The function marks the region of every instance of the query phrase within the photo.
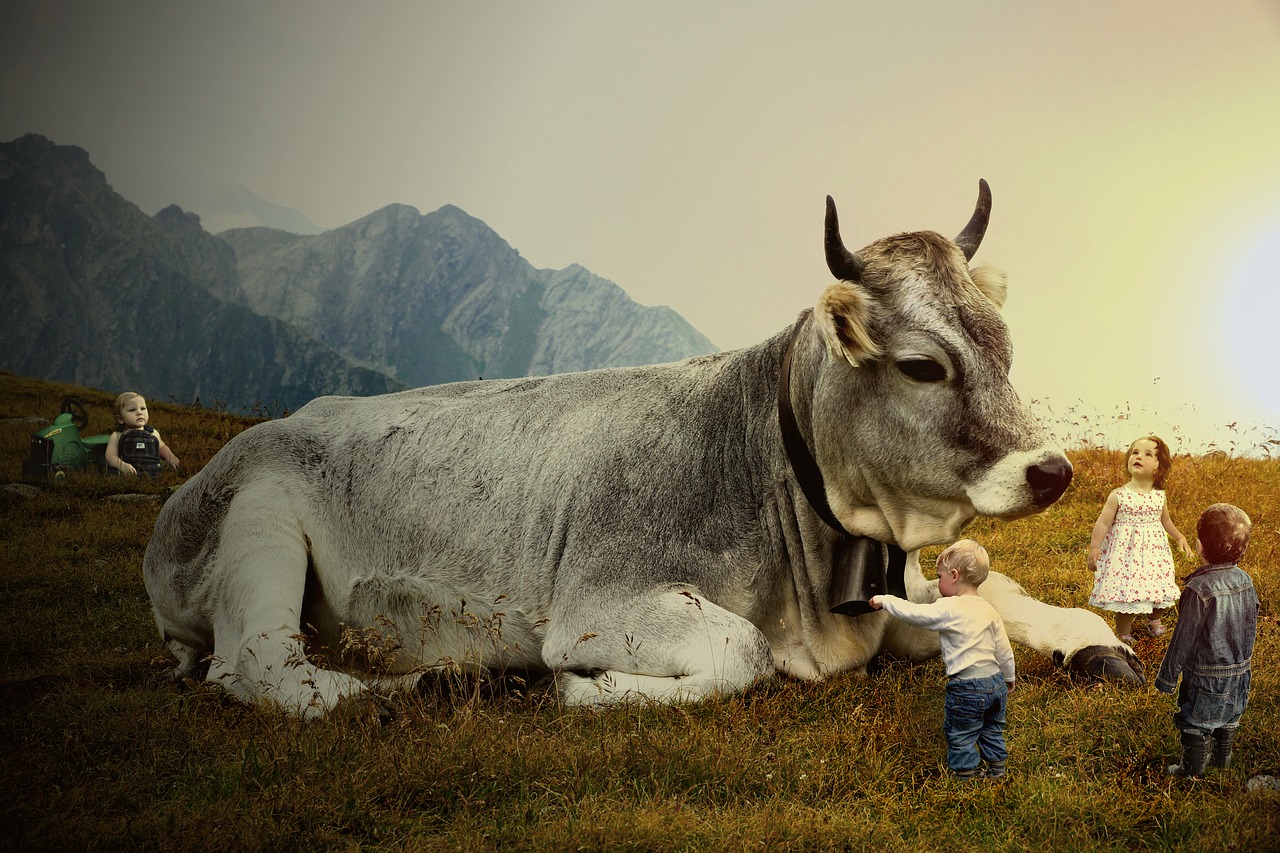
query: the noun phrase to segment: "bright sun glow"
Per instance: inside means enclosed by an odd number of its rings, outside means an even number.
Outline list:
[[[1271,418],[1280,417],[1280,223],[1265,232],[1246,249],[1229,280],[1223,312],[1222,337],[1236,381]]]

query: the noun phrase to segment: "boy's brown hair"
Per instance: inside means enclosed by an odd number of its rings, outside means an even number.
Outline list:
[[[1236,563],[1244,556],[1250,538],[1252,524],[1248,514],[1231,504],[1217,503],[1206,509],[1197,522],[1196,533],[1206,560],[1212,565]]]

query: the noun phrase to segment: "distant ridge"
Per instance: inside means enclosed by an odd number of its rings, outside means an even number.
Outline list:
[[[198,214],[205,230],[212,234],[236,228],[253,227],[268,227],[302,235],[312,235],[322,233],[324,229],[298,210],[263,199],[244,186],[234,185],[198,193],[184,200],[184,208]]]

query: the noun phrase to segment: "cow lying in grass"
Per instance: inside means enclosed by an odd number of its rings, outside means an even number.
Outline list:
[[[998,310],[1006,292],[1002,275],[968,265],[985,233],[991,196],[983,181],[976,211],[954,242],[930,231],[895,235],[851,254],[842,244],[834,204],[828,199],[825,253],[835,281],[796,323],[760,345],[678,363],[525,379],[457,383],[371,398],[318,398],[287,418],[258,425],[237,436],[165,504],[145,556],[144,573],[157,624],[183,676],[201,671],[244,701],[263,701],[312,717],[370,689],[372,671],[410,676],[440,666],[548,670],[565,703],[609,703],[639,696],[675,703],[741,689],[776,670],[807,680],[862,668],[883,652],[917,659],[938,653],[938,638],[877,612],[852,617],[831,612],[844,584],[869,570],[852,545],[865,536],[908,552],[902,581],[913,601],[936,596],[918,567],[918,548],[953,541],[977,515],[1013,518],[1043,510],[1067,489],[1072,468],[1017,398],[1008,381],[1012,344]],[[1011,637],[1082,673],[1141,682],[1136,659],[1097,615],[1038,603],[1007,578],[994,572],[981,590],[1003,616]],[[351,657],[340,672],[306,657],[307,645],[340,649],[344,629],[356,630],[384,650],[374,666]]]

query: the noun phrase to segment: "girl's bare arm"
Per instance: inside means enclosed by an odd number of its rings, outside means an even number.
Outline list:
[[[1113,523],[1118,510],[1118,498],[1114,490],[1109,495],[1099,516],[1093,528],[1088,557],[1088,564],[1091,571],[1097,571],[1097,560],[1100,554],[1101,545],[1106,535]]]
[[[1166,532],[1174,539],[1180,549],[1185,555],[1194,559],[1197,555],[1190,546],[1185,536],[1181,533],[1172,520],[1167,505],[1162,512],[1161,523]]]

